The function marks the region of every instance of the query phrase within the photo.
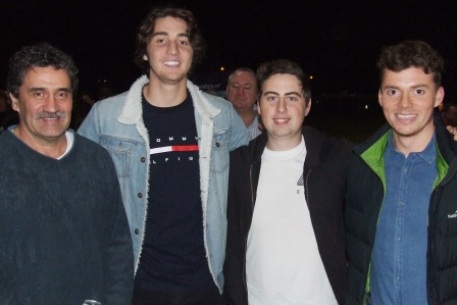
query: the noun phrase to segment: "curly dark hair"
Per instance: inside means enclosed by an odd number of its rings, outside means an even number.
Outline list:
[[[50,66],[56,69],[62,69],[66,70],[70,78],[73,95],[77,90],[79,81],[77,76],[78,70],[74,63],[73,59],[68,55],[59,49],[45,42],[42,42],[37,44],[23,47],[12,56],[9,61],[9,67],[7,79],[7,91],[17,98],[19,97],[19,89],[23,82],[25,74],[31,69],[35,67],[48,67]]]
[[[383,74],[386,69],[393,71],[398,72],[411,67],[422,68],[426,74],[432,73],[434,82],[438,88],[441,84],[442,73],[444,69],[444,61],[440,54],[436,51],[428,44],[423,41],[417,40],[407,40],[394,45],[384,47],[381,52],[377,65],[380,74],[380,78],[382,81]]]
[[[200,63],[204,56],[206,47],[206,44],[202,36],[195,17],[192,12],[186,9],[169,6],[161,6],[157,7],[154,7],[140,25],[137,31],[136,40],[136,48],[134,54],[134,61],[146,75],[149,71],[149,63],[142,58],[146,52],[147,46],[154,32],[155,23],[157,19],[167,17],[175,17],[184,20],[187,24],[187,33],[189,36],[189,40],[193,50],[193,57],[191,71],[195,66],[196,64]]]
[[[311,91],[309,82],[307,76],[298,63],[290,60],[284,59],[279,59],[267,62],[260,65],[256,72],[257,83],[259,91],[259,97],[262,93],[262,86],[265,81],[273,75],[278,74],[290,74],[296,76],[301,83],[306,103],[308,103],[311,99]]]

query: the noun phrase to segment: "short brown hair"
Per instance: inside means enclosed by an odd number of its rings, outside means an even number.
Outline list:
[[[299,64],[293,61],[285,59],[278,59],[271,61],[267,62],[260,65],[256,72],[257,84],[258,84],[259,96],[262,94],[262,86],[265,81],[273,75],[278,74],[288,74],[296,76],[301,83],[306,103],[308,103],[311,99],[311,91],[307,75],[305,73],[301,68]]]
[[[436,51],[428,44],[419,40],[406,40],[395,45],[387,46],[383,48],[377,63],[380,74],[380,78],[382,81],[383,74],[386,69],[397,72],[404,70],[411,67],[422,68],[426,74],[432,73],[434,82],[438,88],[441,84],[441,79],[444,68],[444,61],[440,54]]]

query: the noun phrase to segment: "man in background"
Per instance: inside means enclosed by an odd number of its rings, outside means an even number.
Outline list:
[[[226,94],[227,99],[232,103],[235,109],[242,119],[249,132],[251,139],[253,139],[262,133],[259,123],[259,118],[257,112],[254,108],[258,94],[256,78],[254,71],[246,67],[240,67],[230,74],[227,81]]]
[[[445,110],[443,113],[443,118],[446,126],[448,126],[457,127],[457,102],[452,102],[447,105],[446,104]]]
[[[73,98],[78,84],[77,69],[69,56],[49,44],[43,43],[22,48],[10,58],[7,86],[13,109],[19,113],[19,124],[12,126],[3,132],[0,137],[0,236],[0,304],[31,304],[36,305],[59,304],[81,305],[88,299],[104,304],[130,304],[133,285],[133,261],[131,240],[114,165],[108,153],[100,146],[68,130],[72,110]]]

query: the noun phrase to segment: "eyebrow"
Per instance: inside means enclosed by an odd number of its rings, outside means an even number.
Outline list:
[[[252,84],[244,82],[234,81],[230,81],[232,82],[228,82],[232,85],[236,85],[234,84],[238,85],[247,86],[251,86],[249,87],[253,86]]]
[[[29,92],[44,91],[48,90],[47,88],[43,87],[32,87],[27,90]],[[63,87],[61,88],[56,88],[58,89],[54,91],[60,91],[71,92],[73,91],[69,88]]]
[[[294,95],[297,96],[301,96],[303,95],[298,92],[294,91],[290,92],[287,92],[283,95],[286,96]],[[271,94],[276,95],[280,95],[279,93],[272,91],[266,91],[263,95]]]
[[[400,89],[400,87],[399,86],[391,85],[386,85],[380,88],[385,89]],[[415,85],[408,88],[414,88],[412,89],[424,87],[429,88],[429,85],[425,84],[419,84]]]
[[[151,39],[152,38],[156,36],[162,35],[165,36],[169,36],[169,33],[165,32],[155,32],[151,35]],[[189,38],[189,34],[185,33],[181,33],[177,35],[179,36],[177,37],[184,37]]]

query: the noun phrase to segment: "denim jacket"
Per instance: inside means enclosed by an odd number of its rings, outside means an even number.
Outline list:
[[[148,184],[149,176],[149,141],[148,132],[143,122],[141,101],[142,89],[148,82],[148,77],[142,76],[131,87],[129,91],[96,103],[78,130],[78,133],[102,145],[111,155],[115,164],[121,188],[122,197],[129,223],[133,245],[135,273],[138,267],[145,230],[148,188],[153,186]],[[202,202],[205,250],[209,261],[209,270],[221,293],[224,281],[222,272],[225,255],[227,224],[226,216],[227,204],[227,191],[229,164],[229,152],[237,147],[248,144],[249,138],[248,132],[242,121],[229,102],[221,98],[204,93],[192,82],[188,81],[187,88],[191,94],[195,111],[199,148],[200,188]]]

